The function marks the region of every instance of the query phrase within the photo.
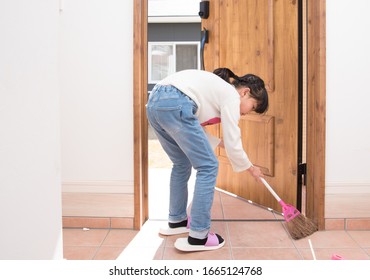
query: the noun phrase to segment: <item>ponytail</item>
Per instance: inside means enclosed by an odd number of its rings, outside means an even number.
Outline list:
[[[230,69],[226,68],[218,68],[213,71],[214,75],[215,74],[224,80],[228,83],[232,84],[232,81],[231,83],[230,78],[236,80],[240,78],[234,74]]]
[[[267,111],[268,107],[268,96],[264,81],[259,77],[253,74],[247,74],[241,77],[239,77],[233,73],[230,69],[226,68],[217,68],[212,72],[224,80],[228,83],[233,85],[235,88],[246,87],[250,88],[250,94],[252,98],[256,99],[257,103],[258,103],[257,107],[255,111],[258,113],[263,113]]]

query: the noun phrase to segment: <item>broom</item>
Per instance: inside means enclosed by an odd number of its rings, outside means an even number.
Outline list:
[[[285,203],[275,192],[272,188],[267,182],[264,178],[260,178],[262,182],[271,193],[277,200],[282,207],[284,218],[286,222],[288,230],[293,239],[296,240],[306,237],[312,234],[318,230],[317,226],[309,219],[300,213],[300,211],[291,205]]]

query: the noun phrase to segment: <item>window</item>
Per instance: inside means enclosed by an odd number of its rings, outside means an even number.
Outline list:
[[[200,69],[200,60],[199,56],[200,50],[199,51],[200,46],[199,42],[149,42],[148,47],[148,56],[149,60],[148,65],[148,78],[150,84],[154,84],[161,80],[169,75],[182,70],[189,69]]]

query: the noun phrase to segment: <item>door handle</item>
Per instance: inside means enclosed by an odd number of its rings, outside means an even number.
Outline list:
[[[202,32],[201,30],[201,54],[200,52],[201,58],[201,70],[205,70],[204,63],[204,48],[206,43],[208,43],[209,32],[208,31],[206,28],[203,28]]]

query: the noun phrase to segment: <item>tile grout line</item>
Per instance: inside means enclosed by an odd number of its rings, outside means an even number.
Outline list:
[[[226,226],[226,230],[228,239],[229,240],[228,242],[230,250],[229,252],[230,256],[230,260],[234,260],[233,248],[230,236],[230,234],[228,222],[225,222]]]
[[[229,248],[229,250],[230,260],[234,260],[233,249],[231,240],[230,236],[230,232],[228,222],[226,220],[224,210],[224,202],[220,190],[218,193],[219,196],[221,209],[223,221],[225,223],[226,227],[226,231]]]
[[[94,260],[99,251],[101,250],[102,246],[107,238],[108,234],[109,236],[110,230],[111,229],[108,229],[106,234],[102,241],[101,242],[97,247],[97,251],[96,249],[94,256],[93,254],[92,260]]]
[[[360,246],[362,245],[358,243],[349,232],[350,231],[344,230],[344,232],[348,235],[350,239],[354,241],[356,244],[356,246],[357,244],[363,253],[364,251],[364,254],[369,256],[370,258],[370,253],[367,253],[366,248],[367,247]]]

